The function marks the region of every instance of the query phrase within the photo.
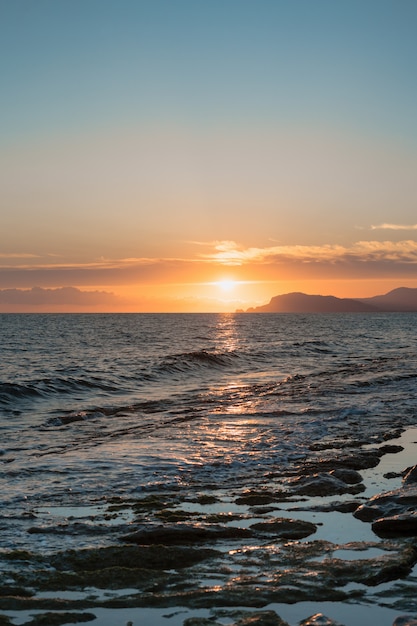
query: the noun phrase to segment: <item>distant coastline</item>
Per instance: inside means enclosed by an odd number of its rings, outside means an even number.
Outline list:
[[[367,298],[340,298],[329,295],[310,295],[298,292],[284,294],[272,297],[269,303],[261,306],[249,308],[245,311],[238,311],[247,313],[258,312],[318,313],[337,313],[356,312],[361,313],[384,312],[417,312],[417,288],[400,287],[385,294]]]

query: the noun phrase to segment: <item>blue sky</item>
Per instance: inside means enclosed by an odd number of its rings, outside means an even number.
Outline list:
[[[286,258],[298,246],[301,264],[311,260],[311,250],[343,249],[350,263],[361,242],[376,242],[380,261],[382,241],[387,243],[379,280],[411,284],[417,275],[409,270],[414,258],[417,188],[417,80],[417,3],[413,0],[151,0],[0,0],[0,69],[2,80],[0,173],[3,228],[0,237],[0,288],[85,286],[78,273],[103,264],[101,276],[87,287],[117,289],[107,267],[122,273],[129,261],[139,263],[138,284],[133,282],[131,264],[122,282],[143,291],[143,265],[161,264],[159,285],[175,283],[168,260],[190,261],[190,278],[181,275],[182,283],[196,283],[195,269],[203,259],[216,259],[218,246],[234,247],[245,258],[268,258],[268,252],[280,245]],[[304,281],[301,270],[294,273],[281,263],[277,268],[275,285],[270,260],[264,276],[272,295]],[[374,255],[368,258],[360,284],[357,272],[342,272],[346,293],[357,285],[358,295],[371,295],[375,274]],[[316,292],[327,275],[323,268],[310,284]],[[205,300],[202,291],[192,296],[190,286],[183,298]],[[241,297],[252,304],[264,296],[258,293]],[[262,272],[247,271],[262,284]]]

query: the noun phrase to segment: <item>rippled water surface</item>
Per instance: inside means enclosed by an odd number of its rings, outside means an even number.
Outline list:
[[[0,315],[0,446],[2,515],[0,545],[5,550],[15,547],[55,550],[63,546],[105,545],[112,542],[119,524],[128,526],[132,520],[127,511],[111,519],[106,507],[116,496],[123,500],[164,490],[178,490],[189,495],[213,492],[227,494],[272,484],[276,474],[287,472],[310,457],[316,445],[340,446],[344,438],[360,438],[366,430],[365,444],[373,443],[368,432],[373,429],[375,440],[381,442],[381,433],[416,425],[417,336],[415,331],[417,316],[413,314],[370,314],[304,315],[300,314],[42,315]],[[74,516],[80,525],[60,535],[56,526]],[[89,534],[81,530],[101,517],[104,524]],[[55,530],[50,533],[34,533],[31,529],[36,523]]]

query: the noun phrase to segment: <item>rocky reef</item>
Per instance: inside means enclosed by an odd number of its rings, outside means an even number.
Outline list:
[[[109,522],[130,517],[129,523],[121,523],[107,536],[108,544],[47,552],[3,549],[1,559],[0,612],[36,611],[28,625],[37,626],[93,621],[96,608],[186,607],[189,612],[203,609],[210,610],[210,617],[187,616],[183,626],[220,626],[224,617],[232,626],[288,626],[278,613],[265,607],[275,604],[289,604],[308,601],[379,604],[383,599],[384,605],[399,612],[394,626],[417,626],[412,614],[417,614],[414,567],[417,561],[416,521],[417,489],[417,465],[405,471],[400,487],[363,500],[365,469],[376,467],[384,454],[401,452],[402,447],[383,444],[369,449],[351,448],[339,453],[333,448],[316,458],[305,459],[291,470],[269,477],[268,484],[220,492],[215,489],[185,495],[177,490],[165,490],[128,500],[113,496],[106,507]],[[315,518],[329,513],[371,524],[376,540],[336,542],[318,536],[322,523]],[[302,626],[337,626],[337,621],[317,612],[301,622]],[[44,529],[34,519],[27,532],[47,535],[54,532],[52,525]],[[10,616],[2,613],[0,624],[12,624]],[[381,583],[392,583],[392,588],[380,590]],[[62,534],[62,527],[57,523],[56,532]]]

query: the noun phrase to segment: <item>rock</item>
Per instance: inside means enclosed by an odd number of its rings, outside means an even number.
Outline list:
[[[275,611],[271,611],[262,611],[256,612],[249,616],[244,617],[236,622],[234,626],[288,626],[288,623],[284,621],[277,615]]]
[[[374,522],[372,526],[374,532],[380,536],[388,537],[397,536],[417,536],[417,517],[415,512],[417,508],[417,465],[406,471],[403,480],[402,486],[398,489],[378,494],[362,505],[353,513],[355,517],[364,521],[369,521]]]
[[[30,623],[31,626],[60,626],[66,624],[84,623],[95,620],[96,616],[91,613],[75,613],[71,612],[57,613],[48,612],[35,615]]]
[[[330,475],[334,476],[340,480],[348,484],[356,484],[361,483],[363,479],[361,475],[358,471],[352,469],[346,468],[338,468],[331,471]]]
[[[373,531],[379,536],[385,538],[403,536],[417,536],[417,512],[412,512],[378,519],[373,522],[372,527]]]
[[[368,504],[364,504],[359,506],[353,513],[354,517],[361,520],[361,521],[368,522],[374,521],[376,519],[380,516],[381,512],[378,508]]]
[[[145,528],[138,531],[122,537],[124,541],[141,545],[166,545],[196,543],[203,543],[207,541],[215,541],[221,539],[246,538],[252,536],[251,531],[245,528],[233,527],[212,526],[212,527],[195,526],[183,524],[178,524],[174,526],[160,526],[153,528]]]
[[[275,612],[276,611],[258,611],[248,615],[246,615],[229,625],[231,626],[289,626],[287,622],[283,621]],[[187,619],[183,622],[183,626],[221,626],[220,623],[211,619],[207,618],[192,617]]]
[[[183,621],[183,626],[220,626],[222,625],[218,623],[220,622],[215,622],[207,617],[189,617],[189,618]]]
[[[259,531],[263,533],[272,534],[277,537],[288,539],[300,539],[308,536],[316,532],[317,526],[313,523],[307,521],[284,518],[275,518],[267,521],[256,523],[250,526],[251,530]]]
[[[404,475],[403,480],[403,484],[405,485],[416,484],[417,482],[417,465],[414,466],[409,468],[408,467]]]
[[[404,450],[404,447],[400,445],[396,444],[385,444],[379,448],[379,452],[381,455],[398,453]]]
[[[395,619],[393,626],[417,626],[417,619],[407,616],[400,616]]]
[[[346,482],[340,479],[331,473],[316,473],[309,476],[301,476],[294,478],[288,480],[288,487],[294,492],[299,495],[316,496],[322,496],[337,495],[345,493],[357,493],[363,490],[363,486],[357,485],[349,487]]]
[[[305,465],[309,470],[318,472],[323,471],[329,471],[342,468],[357,470],[366,469],[377,466],[380,462],[381,455],[378,450],[373,449],[371,450],[352,450],[349,452],[342,452],[336,456],[321,459],[318,461],[307,462]]]
[[[236,504],[241,505],[256,506],[269,504],[285,499],[285,492],[277,492],[264,489],[260,490],[247,490],[239,497],[235,501]]]
[[[300,622],[300,626],[339,626],[339,623],[327,617],[321,613],[318,613]]]

